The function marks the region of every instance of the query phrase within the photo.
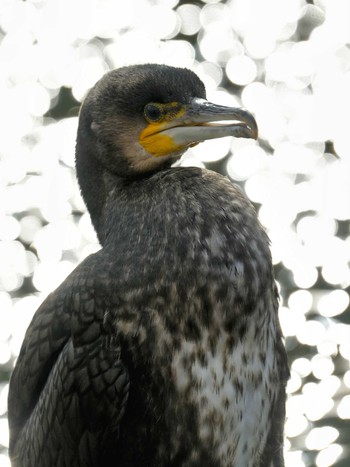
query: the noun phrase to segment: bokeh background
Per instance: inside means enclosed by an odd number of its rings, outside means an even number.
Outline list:
[[[233,0],[229,1],[129,0],[0,0],[0,390],[0,467],[8,467],[8,432],[6,414],[8,382],[26,328],[36,308],[82,259],[99,248],[75,180],[74,149],[79,106],[88,89],[109,69],[133,63],[156,62],[191,68],[205,81],[209,101],[230,105],[243,105],[255,114],[260,128],[259,142],[228,138],[205,143],[187,152],[181,164],[205,166],[226,174],[243,188],[254,203],[271,239],[275,272],[281,294],[280,317],[291,364],[291,375],[288,390],[285,451],[287,467],[350,465],[350,312],[349,308],[350,254],[350,2],[346,0]]]

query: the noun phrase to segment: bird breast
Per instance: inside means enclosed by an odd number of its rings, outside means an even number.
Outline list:
[[[275,337],[272,325],[267,322],[264,330],[258,329],[259,322],[251,320],[243,339],[237,338],[233,344],[231,336],[225,332],[220,333],[213,346],[209,329],[199,342],[184,341],[178,351],[173,354],[172,371],[179,399],[186,396],[196,408],[198,415],[197,423],[192,428],[197,429],[200,443],[211,447],[216,465],[220,466],[251,467],[255,465],[265,444],[270,422],[269,418],[270,408],[277,394],[278,387],[275,383],[277,375],[277,368],[273,353]],[[196,451],[194,448],[192,455],[195,466]]]

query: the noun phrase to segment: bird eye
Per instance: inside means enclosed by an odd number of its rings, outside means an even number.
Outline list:
[[[153,123],[159,122],[162,118],[164,114],[163,110],[160,105],[151,103],[152,104],[147,104],[144,109],[144,115],[148,122]]]

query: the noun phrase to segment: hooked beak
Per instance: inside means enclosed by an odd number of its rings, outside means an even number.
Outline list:
[[[199,98],[194,98],[189,105],[182,106],[175,116],[173,114],[160,123],[148,125],[143,131],[140,136],[140,142],[145,148],[150,153],[154,156],[159,156],[180,153],[204,140],[219,138],[229,136],[258,139],[258,129],[257,124],[252,114],[241,108],[234,108],[214,104]]]

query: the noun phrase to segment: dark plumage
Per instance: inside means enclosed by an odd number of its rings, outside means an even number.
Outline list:
[[[39,467],[112,466],[125,467],[162,466],[275,467],[283,465],[282,450],[285,392],[288,371],[277,314],[277,298],[267,237],[249,201],[228,179],[210,171],[193,168],[170,168],[171,164],[190,146],[204,139],[230,134],[243,137],[257,137],[255,120],[248,112],[207,104],[203,83],[191,71],[158,65],[142,65],[111,71],[90,91],[81,109],[76,150],[77,177],[86,203],[103,249],[83,261],[67,279],[42,304],[29,327],[11,380],[9,398],[10,454],[14,466]],[[208,122],[230,120],[229,124],[216,126]]]

